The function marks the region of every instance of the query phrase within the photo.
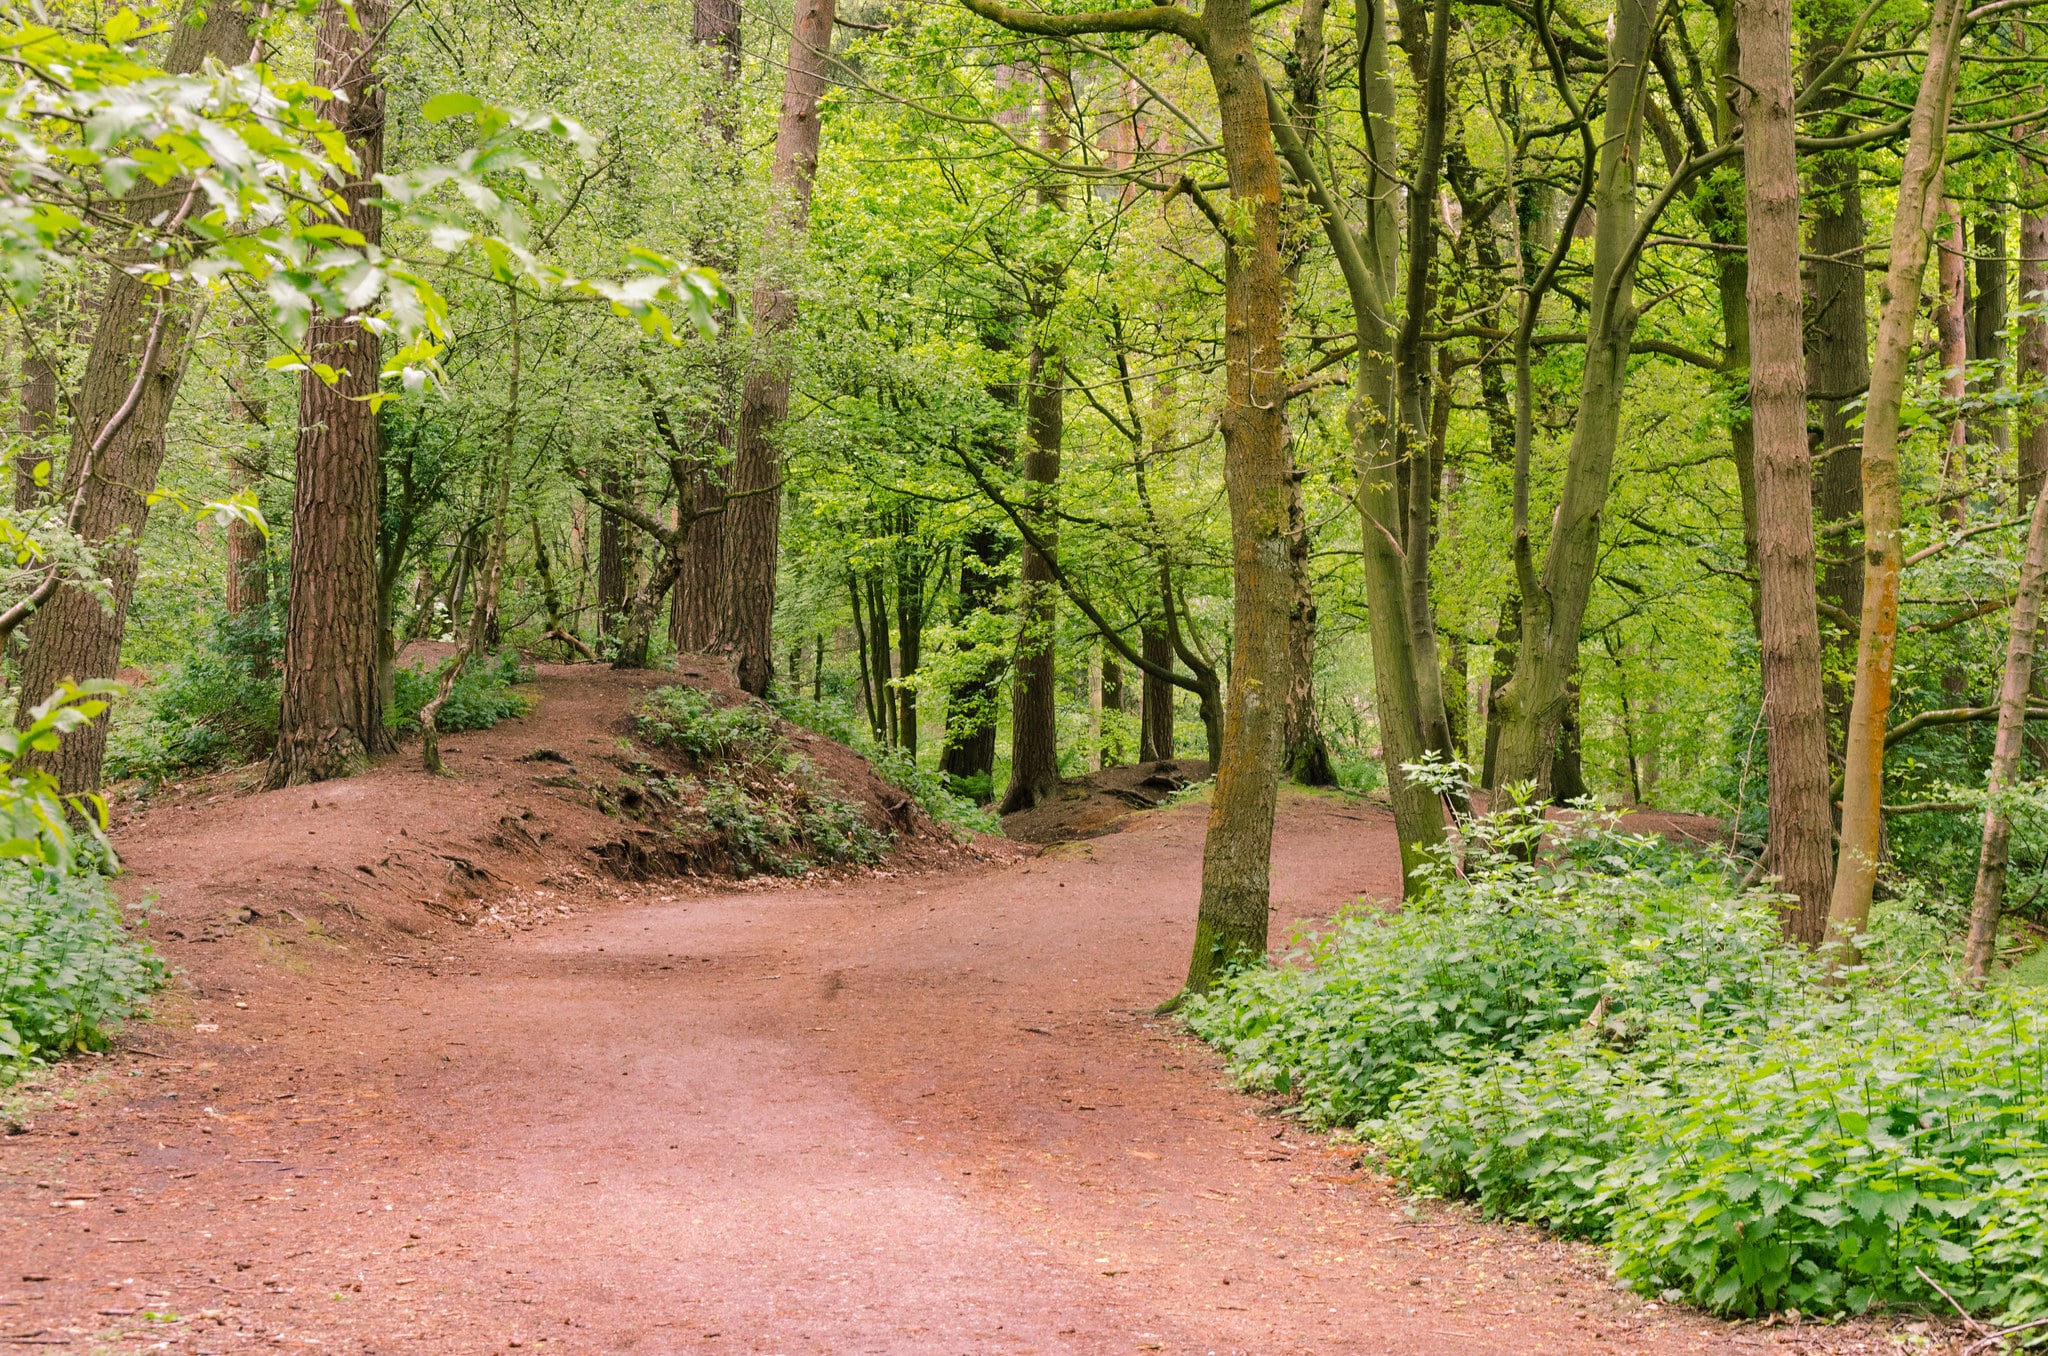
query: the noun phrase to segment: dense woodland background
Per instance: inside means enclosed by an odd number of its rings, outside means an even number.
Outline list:
[[[995,5],[523,5],[376,4],[183,17],[69,7],[15,17],[16,210],[66,209],[19,240],[6,336],[15,484],[7,670],[24,712],[61,678],[134,677],[139,691],[53,755],[67,793],[268,758],[272,784],[339,774],[435,717],[499,652],[659,666],[673,650],[725,655],[748,690],[850,709],[869,731],[1006,811],[1036,803],[1066,774],[1147,757],[1209,757],[1221,767],[1208,897],[1219,919],[1258,892],[1274,775],[1387,792],[1417,853],[1470,793],[1500,785],[1728,817],[1730,846],[1804,902],[1788,926],[1811,942],[1882,894],[1960,923],[1975,885],[2012,604],[2048,447],[2042,413],[2048,184],[2041,22],[2025,4],[1572,5],[1299,3],[1045,15]],[[347,134],[294,183],[258,156],[299,261],[251,263],[216,182],[236,165],[160,110],[120,126],[55,109],[48,91],[186,90],[218,128],[269,115],[215,79],[236,69],[295,93],[303,146],[318,114]],[[2031,748],[2002,779],[2017,904],[2035,907],[2048,865]],[[37,43],[66,41],[127,73],[81,82]],[[1425,757],[1470,765],[1443,798],[1399,770]],[[398,668],[416,640],[459,642],[438,676]],[[27,167],[79,144],[64,176]]]

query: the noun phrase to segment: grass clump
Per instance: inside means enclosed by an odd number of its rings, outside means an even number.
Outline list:
[[[650,778],[643,789],[664,805],[674,838],[687,858],[721,853],[726,867],[741,877],[764,873],[799,877],[816,866],[846,863],[876,864],[890,851],[893,835],[870,824],[862,808],[839,795],[839,788],[779,736],[773,711],[749,701],[723,705],[701,689],[670,685],[646,695],[634,716],[635,730],[645,741],[688,758],[697,768],[692,775]]]
[[[1533,808],[1468,823],[1458,853],[1437,866],[1423,899],[1396,914],[1356,908],[1284,966],[1245,969],[1187,1009],[1194,1030],[1226,1051],[1243,1084],[1295,1095],[1307,1120],[1358,1127],[1393,1171],[1419,1189],[1611,1246],[1617,1274],[1641,1290],[1731,1314],[1857,1312],[1882,1305],[1945,1310],[1942,1287],[1969,1309],[2018,1323],[2048,1315],[2048,1012],[2036,990],[1966,991],[1910,948],[1873,939],[1870,964],[1829,985],[1818,960],[1779,941],[1774,897],[1737,892],[1714,863],[1594,822],[1547,827]]]

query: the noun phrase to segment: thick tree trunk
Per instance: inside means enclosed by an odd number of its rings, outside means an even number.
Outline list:
[[[1247,0],[1210,0],[1204,11],[1209,69],[1215,89],[1235,218],[1244,224],[1225,249],[1225,398],[1221,421],[1232,534],[1234,638],[1220,759],[1204,845],[1202,889],[1186,990],[1202,994],[1229,966],[1262,960],[1268,941],[1271,849],[1284,728],[1284,699],[1293,664],[1287,640],[1292,592],[1288,549],[1289,471],[1285,414],[1285,288],[1280,256],[1280,178]]]
[[[996,700],[1002,666],[996,657],[972,650],[975,666],[970,676],[947,696],[945,743],[941,751],[940,768],[947,776],[960,779],[988,778],[993,773],[996,736]],[[962,544],[956,620],[963,620],[995,603],[1000,590],[1000,538],[993,529],[979,526],[968,533]]]
[[[2048,593],[2048,493],[2038,493],[2033,506],[2025,558],[2009,622],[2008,643],[2002,678],[1995,747],[1986,782],[1987,806],[1964,960],[1965,978],[1978,983],[1986,978],[1995,955],[1997,930],[2003,908],[2012,824],[2000,800],[2017,776],[2024,746],[2027,700],[2031,684],[2044,595]]]
[[[1169,760],[1175,757],[1174,708],[1176,689],[1169,681],[1146,671],[1141,686],[1139,761]],[[1168,671],[1173,667],[1174,655],[1164,619],[1156,623],[1146,623],[1141,629],[1141,653],[1148,662]],[[1165,605],[1172,606],[1170,598]]]
[[[318,318],[308,329],[304,351],[339,374],[332,386],[311,371],[301,374],[290,580],[284,643],[280,733],[265,780],[273,788],[347,775],[367,757],[396,747],[385,725],[378,676],[379,640],[377,547],[381,440],[377,414],[367,398],[379,388],[379,339],[354,316]],[[373,46],[384,26],[384,0],[358,0],[352,11],[333,0],[323,0],[315,46],[320,76],[341,96],[322,108],[323,116],[345,132],[358,177],[344,191],[349,225],[375,244],[381,237],[381,211],[373,204],[383,160],[384,91],[375,71]]]
[[[1516,674],[1499,696],[1504,720],[1498,751],[1498,778],[1503,783],[1533,782],[1544,792],[1571,675],[1576,670],[1581,624],[1594,581],[1602,519],[1611,479],[1636,313],[1633,297],[1634,260],[1628,249],[1636,227],[1636,166],[1642,106],[1639,89],[1651,35],[1651,12],[1646,0],[1620,0],[1614,13],[1604,117],[1594,195],[1594,252],[1589,287],[1588,334],[1578,412],[1542,574],[1535,578],[1530,564],[1533,542],[1521,534],[1514,546],[1523,610]]]
[[[1898,449],[1902,400],[1929,246],[1940,210],[1947,123],[1955,85],[1959,34],[1965,10],[1960,0],[1933,0],[1927,37],[1928,57],[1912,113],[1890,241],[1890,255],[1865,417],[1862,462],[1865,568],[1854,691],[1846,738],[1840,845],[1829,911],[1829,939],[1846,960],[1855,956],[1855,940],[1867,924],[1881,851],[1883,766],[1896,644],[1902,553],[1902,506]]]
[[[1800,197],[1795,145],[1789,0],[1734,0],[1740,60],[1748,272],[1749,385],[1756,457],[1761,663],[1769,770],[1768,860],[1793,904],[1785,921],[1788,935],[1814,946],[1825,937],[1826,903],[1832,882],[1830,776],[1816,595],[1811,476],[1806,429],[1806,387],[1802,348],[1803,301],[1800,274]]]
[[[779,556],[782,462],[778,440],[789,406],[790,378],[787,356],[776,351],[777,341],[796,319],[797,301],[784,264],[771,263],[754,292],[751,321],[761,348],[742,390],[735,459],[730,484],[733,500],[725,513],[727,543],[719,644],[733,651],[738,685],[755,696],[765,694],[773,674],[772,633]],[[834,21],[835,0],[799,0],[794,19],[770,183],[780,200],[770,243],[792,248],[806,230],[820,140],[818,104],[824,90]]]
[[[148,500],[166,453],[165,427],[183,374],[195,304],[186,295],[162,290],[116,266],[107,271],[91,344],[71,406],[71,437],[60,489],[66,503],[83,494],[76,531],[95,548],[106,599],[83,587],[63,585],[32,615],[22,673],[18,722],[63,680],[111,679],[116,673],[148,515]],[[202,24],[188,22],[201,8],[195,5],[174,24],[163,68],[172,75],[194,73],[208,56],[226,67],[248,61],[250,53],[245,16],[236,5],[206,6]],[[56,753],[31,760],[53,771],[66,795],[99,786],[110,718],[93,721],[64,736]],[[140,188],[125,205],[138,219],[177,212],[187,185],[175,180],[163,189]],[[95,456],[91,449],[139,384],[139,396],[126,420]]]
[[[714,351],[711,407],[696,421],[693,448],[701,460],[692,483],[681,491],[692,496],[698,517],[686,548],[672,603],[669,639],[677,652],[703,653],[718,646],[723,611],[732,598],[726,579],[728,542],[725,517],[717,512],[724,503],[724,488],[734,451],[734,409],[739,397],[740,375],[732,356],[736,352],[730,310],[722,316],[729,332],[720,336]],[[734,149],[738,129],[737,84],[741,59],[741,11],[737,0],[693,0],[691,41],[706,65],[715,69],[721,82],[717,95],[707,100],[699,118],[708,153],[717,159],[719,183],[729,193],[740,168]],[[695,242],[699,261],[723,274],[731,271],[736,254],[735,243],[726,231],[714,226]]]
[[[999,810],[1004,815],[1035,806],[1057,792],[1059,781],[1057,752],[1055,627],[1057,592],[1053,563],[1047,556],[1057,548],[1053,515],[1064,431],[1064,388],[1056,356],[1035,341],[1029,357],[1025,402],[1027,435],[1024,476],[1031,498],[1028,508],[1037,542],[1027,540],[1022,549],[1017,641],[1012,692],[1012,737],[1010,779]]]

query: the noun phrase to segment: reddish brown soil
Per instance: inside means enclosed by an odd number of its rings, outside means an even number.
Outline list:
[[[1003,833],[1010,840],[1045,845],[1083,840],[1114,832],[1135,814],[1157,808],[1177,792],[1206,779],[1210,771],[1206,759],[1173,759],[1107,768],[1086,776],[1063,779],[1057,793],[1040,805],[1003,817]]]
[[[672,1353],[1531,1353],[1893,1349],[1885,1333],[1729,1327],[1616,1292],[1593,1253],[1442,1208],[1414,1208],[1336,1144],[1231,1090],[1214,1055],[1148,1010],[1177,987],[1191,930],[1204,810],[1192,805],[1143,816],[1118,833],[1025,859],[963,860],[819,883],[707,891],[585,878],[504,914],[530,927],[462,927],[384,890],[352,895],[356,933],[331,937],[280,912],[316,910],[327,875],[357,855],[357,817],[403,811],[413,840],[466,842],[519,800],[524,764],[485,770],[482,754],[569,724],[548,699],[520,732],[455,740],[463,778],[408,797],[409,773],[387,769],[348,784],[148,814],[121,835],[136,870],[171,901],[154,929],[185,979],[123,1052],[53,1072],[20,1133],[0,1141],[0,1339],[76,1350]],[[1276,840],[1275,934],[1397,884],[1386,816],[1338,797],[1289,795]],[[274,907],[206,944],[168,929],[230,903],[236,887]],[[321,852],[321,872],[280,879],[277,843]]]

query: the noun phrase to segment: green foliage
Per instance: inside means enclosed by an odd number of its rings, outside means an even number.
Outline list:
[[[779,736],[775,712],[751,700],[722,705],[706,691],[678,685],[658,689],[644,697],[634,718],[637,734],[653,744],[688,757],[705,771],[703,777],[657,778],[649,789],[680,807],[674,832],[687,841],[707,834],[721,843],[733,870],[742,877],[762,872],[798,876],[816,865],[879,862],[892,844],[892,835],[871,825],[862,809],[838,794],[839,789]]]
[[[167,969],[148,946],[129,937],[106,880],[93,872],[69,873],[39,861],[0,861],[0,1083],[11,1081],[30,1063],[51,1060],[73,1052],[107,1048],[112,1030],[136,1010],[142,999],[165,979]]]
[[[280,649],[275,619],[269,608],[219,618],[211,643],[194,648],[184,662],[150,687],[145,695],[146,715],[136,723],[117,723],[110,740],[108,773],[116,778],[137,777],[155,781],[247,763],[267,757],[277,740],[281,686],[273,662]]]
[[[880,779],[910,795],[933,819],[958,833],[1001,834],[1000,820],[936,769],[922,766],[908,749],[877,742],[846,706],[776,689],[769,697],[777,713],[792,724],[807,728],[847,745],[867,760]]]
[[[1461,860],[1438,869],[1426,899],[1398,915],[1354,909],[1292,965],[1243,971],[1189,1010],[1194,1029],[1226,1051],[1244,1083],[1299,1095],[1301,1113],[1316,1122],[1360,1125],[1397,1173],[1425,1191],[1471,1198],[1489,1213],[1612,1244],[1618,1274],[1639,1288],[1730,1313],[1860,1311],[1876,1303],[1938,1307],[1944,1303],[1922,1271],[1972,1309],[2020,1320],[2048,1313],[2048,1020],[2035,991],[1964,992],[1926,961],[1915,929],[1871,939],[1872,964],[1831,985],[1808,953],[1779,944],[1773,898],[1735,892],[1716,865],[1588,823],[1556,831],[1537,861],[1522,859],[1541,827],[1530,810],[1468,825]]]
[[[80,684],[66,683],[29,712],[29,720],[23,728],[0,727],[0,861],[26,861],[68,872],[76,865],[79,847],[75,826],[83,824],[97,853],[112,856],[104,835],[106,809],[98,794],[64,795],[50,772],[19,766],[25,754],[53,752],[64,734],[74,731],[105,711],[107,697],[125,692],[123,685],[102,679]]]
[[[533,680],[533,671],[522,664],[516,651],[508,650],[493,659],[469,664],[456,680],[435,722],[442,735],[490,728],[500,721],[525,714],[530,705],[527,698],[511,690],[515,685]],[[420,710],[436,695],[446,663],[434,669],[401,665],[395,672],[396,701],[390,717],[397,729],[417,730]]]
[[[750,701],[721,706],[708,692],[679,685],[660,688],[644,698],[634,719],[637,731],[652,743],[695,757],[762,759],[779,756],[786,750],[775,728],[775,713]]]

